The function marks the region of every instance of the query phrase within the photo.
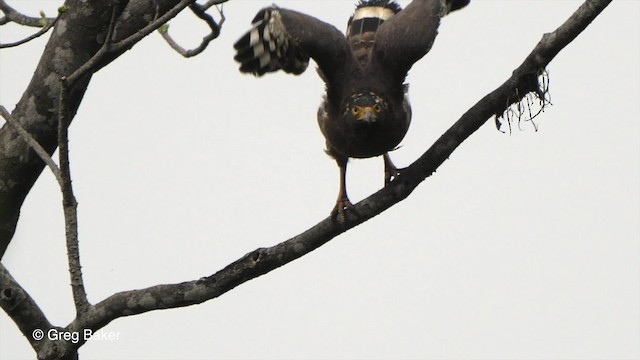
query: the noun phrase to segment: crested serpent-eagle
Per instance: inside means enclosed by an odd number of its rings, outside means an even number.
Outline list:
[[[236,59],[240,64],[240,71],[258,76],[281,69],[288,73],[299,74],[305,71],[310,57],[317,63],[319,74],[326,85],[326,92],[317,114],[317,121],[326,140],[326,152],[335,159],[340,169],[340,181],[339,194],[332,214],[344,219],[347,211],[352,205],[347,195],[345,181],[348,158],[366,158],[383,155],[385,169],[385,186],[400,174],[387,154],[396,148],[407,132],[411,118],[411,109],[406,96],[407,86],[404,82],[410,68],[429,51],[435,39],[441,18],[450,12],[466,6],[470,0],[414,0],[403,10],[394,0],[361,0],[349,20],[345,36],[333,26],[303,13],[273,6],[260,10],[253,20],[251,29],[235,43]]]

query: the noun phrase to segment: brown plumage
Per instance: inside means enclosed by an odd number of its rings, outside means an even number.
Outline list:
[[[340,188],[337,201],[332,213],[344,218],[345,211],[352,206],[347,195],[345,180],[348,159],[383,156],[385,167],[385,185],[400,174],[388,156],[388,152],[396,148],[408,131],[411,118],[411,110],[406,97],[407,86],[403,83],[411,66],[429,51],[437,34],[440,18],[449,12],[466,6],[470,0],[413,0],[403,11],[393,0],[361,0],[349,21],[346,36],[330,25],[310,16],[273,6],[261,10],[253,20],[253,28],[234,44],[237,51],[235,59],[241,63],[240,71],[260,76],[281,69],[288,73],[299,74],[306,69],[310,56],[318,65],[318,71],[326,85],[325,98],[318,111],[318,123],[326,141],[327,153],[335,159],[340,169]]]

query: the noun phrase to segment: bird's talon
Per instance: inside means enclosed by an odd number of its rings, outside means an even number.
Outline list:
[[[331,213],[333,218],[337,218],[340,222],[346,222],[347,212],[352,211],[354,207],[352,203],[347,199],[341,199],[336,202],[336,204]]]
[[[385,186],[389,185],[392,181],[396,180],[398,176],[400,176],[405,169],[398,169],[394,167],[394,168],[385,170]]]

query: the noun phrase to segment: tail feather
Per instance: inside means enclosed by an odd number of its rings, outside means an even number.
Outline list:
[[[380,24],[401,10],[400,6],[394,0],[371,0],[369,1],[361,0],[357,6],[355,11],[348,21],[346,34],[347,38],[351,37],[360,36],[364,33],[369,32],[375,32]]]
[[[375,43],[376,33],[380,25],[397,13],[401,11],[401,7],[393,0],[361,0],[356,7],[354,13],[349,19],[347,26],[346,36],[355,57],[363,67],[370,61],[371,52]]]

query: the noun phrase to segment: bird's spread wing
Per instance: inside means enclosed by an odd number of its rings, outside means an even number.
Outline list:
[[[284,9],[273,6],[263,9],[257,14],[252,23],[252,28],[234,44],[237,53],[234,58],[241,63],[240,71],[253,74],[258,76],[281,69],[289,73],[300,74],[307,68],[309,57],[315,60],[324,76],[330,79],[334,77],[341,67],[348,52],[348,45],[343,34],[333,26],[310,16],[291,10]]]
[[[467,5],[470,0],[413,0],[407,7],[383,23],[378,31],[373,51],[386,68],[391,69],[398,72],[398,76],[403,77],[408,72],[412,65],[424,56],[431,48],[436,37],[441,18],[451,11],[457,10]]]

